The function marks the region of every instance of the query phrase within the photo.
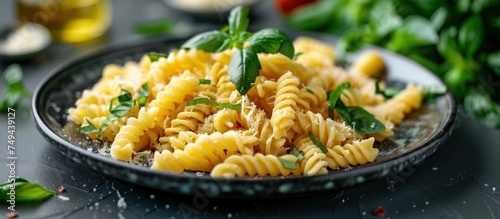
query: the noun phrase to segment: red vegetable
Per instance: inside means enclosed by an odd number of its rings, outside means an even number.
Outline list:
[[[6,212],[6,217],[10,219],[13,218],[15,218],[19,215],[15,212],[8,212],[7,214]]]
[[[314,3],[318,0],[275,0],[275,3],[277,8],[281,13],[286,15],[290,14],[295,10],[303,6],[309,4]]]
[[[383,217],[385,214],[385,210],[381,207],[383,206],[378,206],[373,212],[374,215],[379,217]]]

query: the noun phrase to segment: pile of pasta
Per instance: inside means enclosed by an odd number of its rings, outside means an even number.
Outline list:
[[[301,175],[310,176],[372,162],[376,159],[379,151],[373,144],[377,141],[382,141],[394,134],[393,128],[404,120],[405,115],[422,105],[422,87],[410,84],[393,98],[387,100],[375,91],[376,78],[380,76],[383,62],[377,54],[368,53],[347,70],[335,65],[334,48],[313,38],[299,37],[294,42],[295,51],[302,54],[294,60],[280,54],[258,54],[262,69],[250,91],[243,96],[237,91],[228,74],[228,66],[234,49],[212,54],[197,50],[173,50],[165,57],[153,62],[146,55],[138,62],[129,62],[122,66],[108,64],[103,70],[102,77],[92,88],[85,90],[68,113],[68,120],[84,126],[90,121],[98,129],[110,114],[109,107],[112,98],[120,95],[122,89],[127,90],[136,99],[143,83],[149,84],[149,95],[146,105],[140,109],[137,105],[124,116],[112,121],[101,135],[94,133],[88,134],[91,138],[110,142],[110,153],[113,159],[129,162],[135,154],[142,151],[152,151],[154,157],[150,168],[178,173],[195,171],[210,172],[211,177],[274,176]],[[347,106],[361,106],[385,125],[386,129],[375,134],[360,134],[344,122],[337,113],[329,117],[327,92],[335,89],[344,82],[349,82],[351,87],[343,91],[340,99]],[[241,105],[241,109],[237,110],[206,104],[187,105],[186,102],[198,98],[206,98],[217,102]],[[324,153],[309,137],[309,132],[328,150]],[[301,159],[290,152],[293,147],[303,155]],[[284,167],[283,161],[295,163],[295,168]]]

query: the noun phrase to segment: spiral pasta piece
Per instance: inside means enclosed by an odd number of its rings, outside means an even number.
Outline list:
[[[324,119],[321,114],[315,114],[308,110],[305,114],[301,112],[297,113],[296,124],[292,128],[297,134],[301,134],[310,132],[324,145],[329,148],[337,145],[341,144],[349,139],[354,138],[354,131],[343,123],[338,122],[331,119],[330,118]]]
[[[329,164],[326,160],[326,155],[309,139],[308,135],[300,135],[294,140],[294,144],[297,149],[303,153],[304,158],[300,162],[300,166],[302,170],[303,175],[310,176],[324,174],[328,173],[327,166],[328,168]],[[334,166],[333,164],[329,167]]]
[[[68,120],[70,120],[74,121],[79,124],[81,124],[84,122],[84,118],[88,118],[92,119],[98,117],[106,117],[110,115],[111,114],[109,110],[109,105],[105,105],[101,104],[102,105],[90,104],[80,104],[75,108],[70,108],[68,111]]]
[[[272,116],[271,121],[273,128],[273,138],[278,139],[284,137],[286,134],[294,124],[294,121],[296,112],[295,108],[298,97],[297,94],[299,91],[298,87],[300,82],[297,78],[293,76],[291,72],[289,72],[280,77],[277,83],[278,84],[276,97]]]
[[[159,108],[157,123],[157,125],[161,127],[163,126],[163,122],[167,116],[171,115],[184,101],[186,97],[193,96],[198,85],[200,80],[193,76],[192,76],[190,72],[186,71],[179,77],[174,77],[170,83],[163,89],[149,105],[151,107],[155,107]]]
[[[253,154],[253,146],[257,143],[258,139],[254,137],[241,134],[235,131],[229,131],[224,133],[216,132],[212,134],[199,136],[194,143],[190,143],[185,146],[184,150],[176,150],[173,152],[166,150],[155,153],[153,164],[151,168],[174,172],[182,172],[186,170],[210,172],[215,165],[223,162],[229,156],[237,153],[248,154]]]
[[[153,107],[148,110],[146,108],[142,108],[139,112],[138,118],[132,117],[127,120],[127,124],[121,128],[112,144],[110,149],[110,153],[113,159],[119,160],[126,161],[130,160],[133,152],[141,149],[144,145],[136,145],[140,140],[141,136],[143,136],[145,132],[155,127],[155,123],[156,117],[160,110],[158,107]]]
[[[277,175],[287,176],[292,174],[295,175],[300,175],[301,171],[299,167],[294,170],[285,168],[279,159],[283,159],[292,162],[297,162],[297,157],[290,155],[285,155],[278,157],[274,155],[265,155],[258,153],[254,155],[233,155],[229,157],[222,163],[217,165],[211,172],[211,177],[217,177],[232,178],[238,176],[240,177],[245,176],[279,176]]]
[[[333,169],[337,169],[340,167],[346,168],[350,166],[353,166],[365,164],[369,162],[373,162],[376,158],[378,154],[379,150],[373,147],[375,139],[373,138],[369,138],[359,141],[355,141],[351,144],[346,144],[343,146],[337,145],[331,148],[328,148],[328,152],[326,154],[327,158],[329,158],[338,166],[330,167]]]

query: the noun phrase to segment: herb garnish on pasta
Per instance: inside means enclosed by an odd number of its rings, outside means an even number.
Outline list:
[[[387,99],[380,93],[382,88],[387,89],[382,80],[377,88],[378,72],[367,66],[374,62],[365,59],[353,68],[345,69],[336,65],[334,49],[330,45],[308,37],[298,37],[293,42],[282,32],[276,29],[266,29],[252,33],[247,31],[249,23],[247,8],[239,7],[230,12],[228,28],[199,34],[186,41],[179,50],[172,50],[168,54],[146,53],[139,62],[129,62],[122,66],[109,64],[104,67],[101,78],[92,88],[85,90],[68,113],[68,120],[80,126],[80,131],[93,139],[110,143],[110,154],[113,159],[134,163],[137,153],[148,154],[151,159],[148,165],[152,169],[176,173],[191,172],[207,172],[213,177],[255,177],[300,175],[311,176],[369,163],[375,161],[379,152],[376,144],[394,136],[394,128],[403,121],[406,115],[420,107],[423,99],[422,87],[410,83],[403,89]]]

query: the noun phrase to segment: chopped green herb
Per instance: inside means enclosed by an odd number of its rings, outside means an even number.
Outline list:
[[[241,104],[222,103],[217,102],[207,98],[197,98],[195,99],[194,99],[187,101],[186,105],[189,106],[199,104],[209,104],[215,106],[221,107],[222,108],[226,108],[234,110],[241,110]]]
[[[296,169],[296,162],[289,161],[280,157],[278,157],[279,160],[282,164],[284,168],[294,170]]]
[[[98,130],[95,126],[90,120],[86,119],[86,120],[88,124],[86,126],[82,126],[78,128],[77,129],[78,132],[85,134],[93,133],[98,131]]]
[[[304,159],[304,155],[303,152],[298,150],[297,148],[293,147],[291,153],[293,155],[297,157],[298,158],[298,162],[302,161]]]
[[[376,83],[376,91],[375,89],[376,94],[380,94],[385,97],[383,98],[389,99],[393,97],[401,91],[403,89],[391,87],[386,87],[386,89],[385,90],[381,90],[380,85],[381,82],[378,80],[374,83]]]
[[[308,134],[310,139],[323,153],[327,153],[328,151],[326,147],[317,139],[314,136],[310,130]]]
[[[370,134],[385,130],[385,126],[372,115],[361,107],[355,106],[345,106],[342,101],[339,101],[342,91],[349,88],[350,84],[346,82],[338,86],[336,90],[329,92],[329,110],[330,117],[333,117],[333,110],[336,110],[341,117],[347,124],[358,132],[364,134]]]
[[[148,98],[149,96],[149,87],[147,82],[141,86],[141,89],[138,94],[138,101],[139,108],[141,108],[145,106]]]
[[[102,135],[108,126],[110,122],[126,115],[138,102],[147,100],[147,96],[146,91],[144,91],[142,95],[146,95],[145,98],[139,94],[139,101],[133,100],[130,92],[126,90],[122,89],[122,94],[111,99],[109,110],[111,115],[106,118],[101,125],[102,126],[98,129],[91,123],[87,120],[90,124],[87,126],[81,127],[77,129],[80,133],[88,134],[94,132],[98,132],[98,136]],[[148,85],[146,83],[142,85],[142,90],[148,90]],[[119,104],[114,105],[117,100]]]
[[[349,82],[345,82],[345,83],[340,84],[337,88],[329,93],[329,100],[328,98],[330,108],[333,109],[336,107],[337,103],[340,98],[341,94],[342,94],[343,90],[350,88],[350,86],[351,86]]]
[[[362,134],[371,134],[382,131],[386,129],[385,125],[383,124],[372,115],[361,107],[355,106],[345,106],[340,100],[335,109],[346,123],[348,125],[358,132]]]
[[[209,79],[200,79],[199,82],[200,85],[209,85],[213,82]]]
[[[0,201],[3,203],[11,201],[10,195],[15,195],[15,203],[31,203],[45,200],[55,195],[56,192],[46,189],[37,184],[33,184],[26,180],[21,178],[14,179],[9,179],[8,182],[0,185]]]
[[[111,99],[110,107],[109,111],[110,109],[111,114],[120,117],[124,116],[127,113],[135,106],[136,102],[136,101],[132,99],[132,97],[131,93],[126,90],[122,90],[122,94],[118,96]],[[114,106],[113,103],[118,100],[118,105]]]
[[[0,105],[0,111],[7,112],[10,107],[14,109],[18,107],[21,102],[23,97],[32,95],[31,94],[28,89],[23,85],[22,80],[23,75],[22,74],[22,70],[20,65],[16,64],[11,64],[6,69],[3,74],[3,81],[7,84],[6,91],[3,96]]]
[[[151,62],[155,62],[159,60],[159,59],[163,57],[164,58],[165,58],[169,57],[165,54],[150,52],[152,53],[147,53],[147,55]]]
[[[101,136],[104,132],[108,126],[110,122],[117,119],[118,117],[112,114],[113,115],[108,116],[103,122],[101,126],[98,131],[98,136]]]
[[[305,88],[309,93],[314,94],[314,92],[311,88],[307,87]]]

